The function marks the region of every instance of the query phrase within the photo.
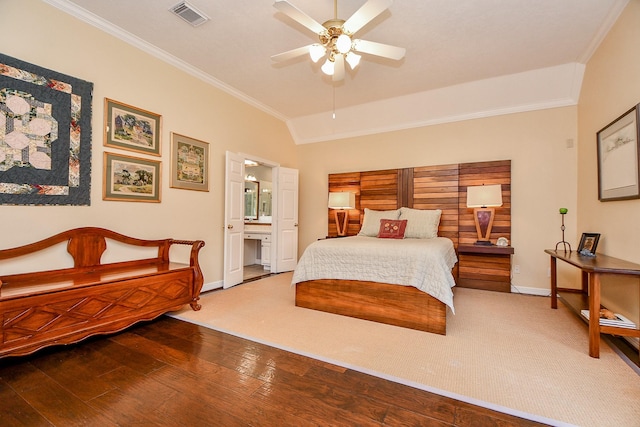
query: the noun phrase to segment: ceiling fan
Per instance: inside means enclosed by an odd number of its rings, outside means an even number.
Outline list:
[[[397,60],[402,59],[406,52],[405,48],[353,38],[354,34],[385,10],[392,4],[394,0],[369,0],[362,6],[346,21],[337,17],[337,0],[334,0],[334,18],[321,24],[285,0],[278,0],[274,3],[274,7],[318,35],[319,42],[274,55],[270,58],[276,62],[286,61],[308,53],[314,62],[318,62],[321,58],[326,57],[326,61],[321,68],[324,73],[331,76],[333,81],[339,81],[344,78],[346,61],[351,69],[355,69],[362,57],[355,52]]]

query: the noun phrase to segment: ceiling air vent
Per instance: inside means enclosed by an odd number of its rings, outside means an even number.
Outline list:
[[[204,23],[210,19],[201,12],[196,9],[191,5],[186,2],[180,2],[169,10],[193,26],[198,26]]]

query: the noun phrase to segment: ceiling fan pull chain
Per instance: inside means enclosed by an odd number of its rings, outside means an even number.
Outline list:
[[[335,103],[335,85],[332,85],[333,89],[333,109],[332,118],[334,119],[336,118]]]

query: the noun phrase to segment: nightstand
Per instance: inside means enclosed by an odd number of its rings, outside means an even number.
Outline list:
[[[489,290],[503,292],[511,292],[511,259],[514,252],[514,248],[510,246],[503,246],[463,245],[458,246],[459,269],[459,273],[457,285],[462,287]]]

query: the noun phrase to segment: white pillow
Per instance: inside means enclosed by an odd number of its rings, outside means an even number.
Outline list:
[[[432,210],[422,210],[403,207],[400,210],[400,215],[399,219],[407,219],[407,226],[405,232],[405,238],[416,238],[427,239],[437,237],[439,223],[442,211],[440,209]]]
[[[377,237],[379,232],[381,219],[386,219],[395,220],[399,219],[400,209],[378,211],[365,208],[363,222],[360,232],[357,234],[360,236],[364,236]]]

